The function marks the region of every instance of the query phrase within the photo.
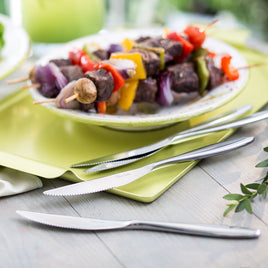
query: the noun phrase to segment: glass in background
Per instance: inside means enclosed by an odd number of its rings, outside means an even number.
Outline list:
[[[107,19],[106,28],[110,29],[123,28],[147,28],[163,24],[164,21],[159,21],[159,16],[165,16],[167,7],[170,9],[167,11],[171,11],[170,6],[171,6],[168,2],[157,0],[107,0],[107,6],[108,12]]]
[[[103,28],[105,16],[105,0],[23,0],[9,0],[9,12],[14,23],[22,25],[34,42],[51,43],[65,42],[84,36],[96,33]]]

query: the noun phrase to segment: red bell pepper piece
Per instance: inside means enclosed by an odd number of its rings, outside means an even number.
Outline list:
[[[205,41],[206,35],[204,31],[198,27],[197,27],[190,25],[185,28],[184,32],[188,37],[189,42],[194,45],[194,49],[196,49],[202,46],[203,42]]]
[[[98,63],[95,67],[96,70],[101,69],[103,69],[107,71],[108,72],[110,72],[113,77],[114,81],[114,87],[113,92],[120,90],[124,85],[125,83],[124,78],[122,76],[114,67],[107,63],[101,62],[102,63]]]
[[[97,112],[101,114],[105,114],[106,112],[107,107],[106,106],[106,102],[105,101],[103,102],[96,102],[97,104]]]
[[[183,47],[183,51],[181,56],[176,58],[177,61],[181,62],[191,53],[194,48],[194,47],[190,42],[186,40],[180,35],[176,32],[172,32],[166,35],[167,38],[174,41],[181,42]]]
[[[82,56],[86,55],[85,54],[85,52],[83,50],[75,48],[74,48],[70,51],[69,52],[69,58],[73,65],[79,65],[81,64],[81,60]]]
[[[90,56],[86,54],[87,55],[84,55],[81,57],[80,64],[83,71],[84,72],[90,71],[94,71],[96,69],[94,68],[96,64],[95,62],[91,60]]]
[[[214,58],[216,55],[216,53],[211,51],[207,51],[209,52],[208,55],[209,57]]]
[[[236,67],[231,66],[231,61],[232,57],[228,54],[226,54],[222,57],[221,62],[221,67],[224,73],[230,81],[231,80],[235,80],[239,78],[239,74],[238,69],[234,68]]]

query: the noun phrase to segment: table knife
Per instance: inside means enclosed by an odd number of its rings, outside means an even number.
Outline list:
[[[171,163],[189,161],[201,159],[221,154],[235,149],[246,145],[252,142],[255,139],[252,137],[244,137],[246,138],[241,138],[218,143],[211,145],[195,150],[173,157],[160,161],[149,164],[139,168],[130,170],[104,177],[98,178],[83,182],[77,183],[70,185],[50,190],[44,192],[44,194],[49,195],[61,196],[76,195],[87,194],[96,192],[103,191],[128,184],[142,177],[150,172],[157,167],[167,164]]]
[[[128,220],[129,221],[115,220],[105,220],[89,218],[78,217],[41,213],[17,210],[17,213],[21,216],[29,220],[46,225],[62,228],[81,230],[94,231],[123,230],[146,230],[168,232],[201,236],[221,238],[242,238],[247,239],[260,237],[261,232],[258,228],[257,230],[241,227],[221,225],[197,224],[177,223],[173,223],[150,221]]]

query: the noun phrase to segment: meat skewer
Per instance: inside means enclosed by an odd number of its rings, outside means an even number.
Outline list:
[[[19,78],[11,80],[9,80],[8,79],[7,84],[14,84],[27,81],[29,80],[29,77],[22,77],[24,78]]]
[[[24,86],[21,86],[20,89],[25,90],[25,89],[36,88],[40,88],[41,86],[41,84],[39,83],[35,83],[37,84],[32,84]]]
[[[152,103],[157,102],[161,105],[170,105],[172,102],[172,98],[166,102],[158,101],[163,86],[170,96],[172,92],[183,93],[199,92],[200,96],[204,90],[209,90],[225,82],[223,78],[226,75],[221,68],[216,67],[212,58],[208,54],[199,61],[191,59],[192,51],[197,51],[201,46],[205,38],[205,31],[217,22],[217,19],[201,29],[193,26],[187,27],[184,32],[186,39],[180,35],[171,33],[164,37],[147,37],[136,40],[134,45],[125,56],[137,54],[141,57],[143,67],[146,72],[146,76],[139,79],[135,85],[133,102],[143,102]],[[65,108],[86,109],[105,102],[108,104],[112,96],[116,96],[114,103],[120,98],[120,93],[114,94],[118,90],[123,87],[128,78],[135,77],[136,71],[133,65],[128,71],[119,67],[112,57],[99,63],[94,62],[81,50],[77,50],[78,54],[68,59],[54,59],[49,61],[48,65],[44,66],[37,66],[30,73],[29,78],[32,82],[32,85],[22,87],[22,89],[33,88],[37,88],[42,95],[51,99],[44,101],[35,102],[35,104],[39,104],[47,102],[56,102],[57,108]],[[198,62],[201,62],[206,71],[205,81],[200,72]],[[121,79],[120,87],[112,70],[116,68],[116,73],[120,73]],[[257,63],[235,69],[238,70],[261,65]],[[24,82],[26,78],[8,81],[9,84],[19,82]],[[113,55],[110,51],[106,51],[108,54]],[[100,52],[106,52],[102,48]],[[132,57],[130,60],[133,64]],[[200,84],[202,88],[200,92]],[[107,65],[110,66],[107,70]],[[67,92],[66,87],[69,88]]]

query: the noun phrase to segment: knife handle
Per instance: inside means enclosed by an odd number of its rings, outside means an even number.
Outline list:
[[[148,230],[168,232],[195,235],[210,237],[227,238],[258,238],[262,232],[258,229],[254,230],[254,229],[245,228],[241,227],[236,227],[221,225],[196,224],[172,223],[168,223],[148,221],[132,221],[127,227],[127,229],[137,229]]]
[[[195,160],[202,159],[218,155],[223,153],[224,152],[228,152],[246,145],[254,141],[254,137],[246,137],[242,138],[239,138],[234,140],[230,140],[218,143],[217,143],[194,150],[174,157],[163,160],[149,164],[154,168],[165,164],[178,162]]]

